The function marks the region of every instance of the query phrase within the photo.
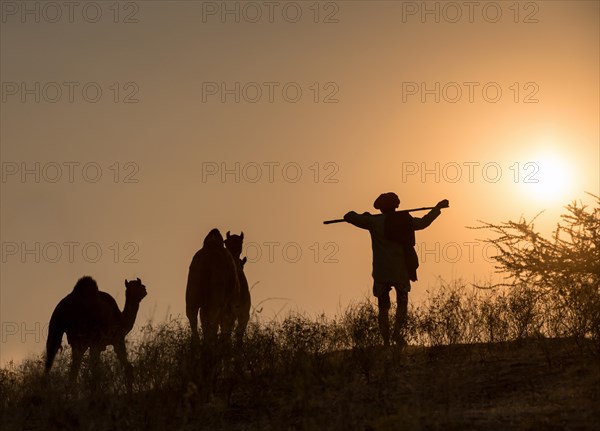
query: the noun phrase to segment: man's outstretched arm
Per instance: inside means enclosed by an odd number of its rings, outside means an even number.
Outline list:
[[[360,228],[367,229],[371,228],[371,221],[372,217],[370,213],[366,212],[362,214],[359,214],[353,211],[351,211],[344,215],[344,220]]]
[[[437,204],[428,214],[421,218],[413,218],[413,230],[420,230],[424,229],[430,225],[441,213],[441,209],[449,207],[449,202],[446,198]]]

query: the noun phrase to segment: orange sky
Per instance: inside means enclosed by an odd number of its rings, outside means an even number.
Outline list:
[[[226,3],[232,12],[223,17],[222,2],[138,2],[123,3],[118,11],[100,1],[74,10],[55,10],[36,2],[3,2],[1,28],[1,229],[2,242],[0,363],[44,351],[45,326],[55,305],[84,273],[90,275],[123,306],[125,278],[141,277],[149,292],[140,309],[138,324],[184,314],[184,293],[189,261],[211,227],[245,233],[250,261],[245,267],[255,305],[261,302],[266,319],[291,310],[332,315],[353,301],[371,298],[371,253],[368,233],[345,224],[323,226],[322,220],[341,217],[347,210],[370,211],[379,192],[396,191],[404,208],[431,205],[446,197],[452,205],[431,227],[416,236],[422,252],[418,283],[414,283],[410,301],[417,302],[440,278],[478,280],[489,277],[493,268],[483,256],[482,232],[465,229],[480,220],[495,221],[532,217],[544,209],[536,225],[549,233],[573,198],[590,202],[584,191],[599,194],[599,2],[480,2],[470,17],[464,2],[423,2],[358,1],[282,3],[270,12],[268,2]]]

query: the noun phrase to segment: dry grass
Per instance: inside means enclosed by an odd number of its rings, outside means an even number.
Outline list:
[[[42,357],[0,370],[0,424],[2,430],[111,430],[115,429],[174,430],[287,430],[506,429],[595,429],[600,423],[600,371],[598,349],[591,334],[581,334],[578,325],[567,321],[570,317],[525,289],[478,291],[458,282],[439,287],[421,306],[411,308],[406,335],[411,344],[405,349],[383,349],[378,336],[376,307],[368,301],[355,304],[333,319],[292,314],[277,322],[251,322],[244,345],[232,359],[211,370],[203,366],[203,356],[191,355],[187,322],[174,320],[156,325],[147,324],[139,340],[130,344],[130,356],[135,368],[134,394],[126,394],[123,374],[112,352],[104,352],[101,380],[94,386],[85,363],[77,386],[68,385],[69,348],[63,350],[48,379],[43,374]]]

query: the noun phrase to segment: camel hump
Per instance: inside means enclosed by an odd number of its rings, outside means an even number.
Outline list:
[[[78,296],[86,296],[98,294],[99,290],[96,281],[92,277],[88,276],[84,276],[78,280],[76,284],[73,289],[72,293]]]
[[[203,244],[203,248],[215,248],[224,247],[224,240],[222,235],[218,229],[214,227],[207,235],[204,240]]]

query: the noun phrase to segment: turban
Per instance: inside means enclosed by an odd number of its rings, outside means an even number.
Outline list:
[[[374,208],[379,210],[394,209],[398,207],[400,203],[398,196],[394,192],[382,193],[375,201],[374,204]]]

